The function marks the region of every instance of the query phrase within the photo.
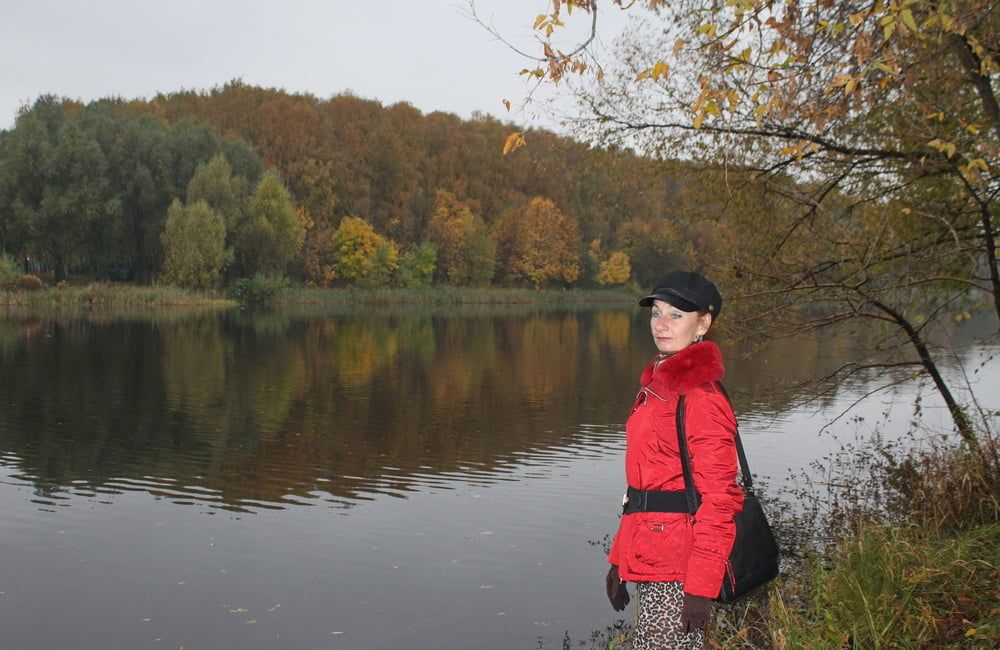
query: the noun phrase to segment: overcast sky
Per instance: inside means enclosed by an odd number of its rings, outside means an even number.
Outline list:
[[[468,18],[468,0],[113,0],[0,0],[0,56],[4,63],[0,86],[0,128],[11,128],[18,107],[46,93],[87,101],[109,96],[133,98],[186,89],[206,90],[238,77],[250,84],[311,93],[322,98],[348,91],[387,104],[406,100],[422,111],[444,110],[467,118],[476,110],[504,118],[503,98],[516,103],[525,96],[526,85],[516,72],[529,64]],[[493,17],[499,30],[525,49],[533,49],[531,26],[535,16],[546,11],[546,0],[475,0],[481,18]],[[609,44],[625,19],[613,6],[601,22],[603,40]],[[533,109],[526,113],[530,125],[553,125]],[[590,25],[576,13],[577,35]]]

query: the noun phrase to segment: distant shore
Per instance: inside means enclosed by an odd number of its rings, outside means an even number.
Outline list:
[[[427,287],[414,289],[406,288],[315,288],[294,286],[280,290],[270,302],[275,305],[378,304],[446,305],[453,304],[529,304],[548,305],[594,303],[604,304],[631,303],[636,299],[636,291],[628,289],[556,289]],[[0,306],[11,308],[108,307],[204,307],[229,308],[241,305],[240,301],[223,291],[199,291],[163,286],[144,286],[116,283],[92,283],[78,286],[47,287],[35,291],[0,290]]]

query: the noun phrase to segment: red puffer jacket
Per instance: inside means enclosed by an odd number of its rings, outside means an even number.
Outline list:
[[[718,595],[735,534],[733,518],[742,508],[743,493],[736,481],[738,464],[735,442],[735,418],[728,401],[715,384],[724,374],[721,352],[713,342],[696,343],[665,359],[655,359],[642,374],[640,391],[626,426],[626,477],[629,485],[642,490],[684,490],[684,482],[676,429],[676,405],[680,395],[685,394],[685,427],[695,486],[701,497],[701,505],[693,518],[685,513],[638,512],[623,516],[607,559],[618,566],[621,579],[627,581],[683,581],[685,593],[713,598]]]

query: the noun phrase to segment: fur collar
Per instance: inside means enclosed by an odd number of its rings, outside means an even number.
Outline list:
[[[660,362],[657,367],[655,358],[644,371],[641,378],[641,385],[678,393],[685,393],[708,382],[720,381],[725,373],[721,351],[713,341],[703,341],[691,345]]]

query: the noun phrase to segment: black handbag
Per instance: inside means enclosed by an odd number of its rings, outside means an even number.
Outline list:
[[[734,518],[736,534],[719,595],[715,600],[722,603],[732,603],[774,579],[779,574],[779,550],[772,531],[759,500],[753,490],[751,473],[737,427],[735,439],[742,478],[744,497],[743,508]],[[678,400],[676,416],[678,439],[688,505],[690,514],[694,515],[700,504],[700,497],[695,488],[691,469],[684,424],[685,396],[681,395]],[[717,384],[728,402],[729,397],[720,383]]]

